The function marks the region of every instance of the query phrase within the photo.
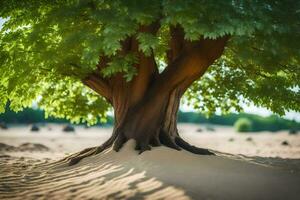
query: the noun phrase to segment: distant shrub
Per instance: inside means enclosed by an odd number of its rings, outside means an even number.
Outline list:
[[[0,123],[0,129],[8,129],[8,128],[6,124],[7,123],[1,122]]]
[[[206,126],[206,130],[209,131],[215,131],[215,129],[211,126]]]
[[[75,130],[75,128],[74,127],[70,125],[66,125],[63,129],[64,132],[74,132]]]
[[[290,129],[289,132],[290,135],[294,135],[298,134],[298,131],[295,129]]]
[[[41,129],[37,126],[39,125],[33,124],[31,128],[32,133],[33,132],[36,132],[40,130]]]
[[[249,132],[253,130],[252,121],[247,118],[241,118],[237,120],[234,125],[236,131],[239,132]]]
[[[204,131],[200,128],[199,128],[195,131],[197,132],[201,132]]]
[[[287,142],[286,140],[282,142],[281,145],[285,146],[289,146],[290,145],[288,141]]]

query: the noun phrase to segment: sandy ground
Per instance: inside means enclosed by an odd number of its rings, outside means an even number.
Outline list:
[[[264,132],[260,133],[239,134],[234,132],[231,127],[213,127],[214,130],[207,130],[206,126],[200,126],[185,124],[179,124],[179,131],[186,140],[195,145],[215,150],[219,156],[202,156],[191,154],[185,151],[176,151],[162,147],[155,148],[151,151],[138,155],[133,149],[134,141],[128,142],[119,154],[109,149],[104,153],[85,159],[78,164],[70,167],[63,163],[54,162],[67,155],[91,146],[97,146],[110,136],[112,130],[108,128],[92,128],[76,127],[75,133],[63,133],[61,125],[47,125],[38,132],[31,132],[29,127],[16,127],[5,130],[0,130],[0,199],[154,199],[300,199],[300,135],[290,135],[285,131],[277,133]]]

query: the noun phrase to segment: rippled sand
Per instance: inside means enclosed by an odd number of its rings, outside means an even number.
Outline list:
[[[46,126],[38,133],[31,133],[27,127],[13,128],[6,131],[0,130],[0,143],[12,146],[16,149],[5,150],[0,148],[0,199],[152,199],[300,199],[300,163],[299,144],[299,136],[291,136],[283,132],[273,136],[268,133],[264,133],[257,135],[241,135],[233,133],[232,129],[218,128],[213,132],[204,130],[197,132],[197,126],[181,125],[180,129],[184,137],[192,143],[217,150],[218,156],[201,156],[182,151],[175,151],[168,148],[159,147],[139,155],[133,149],[134,141],[128,142],[122,150],[117,153],[109,149],[101,154],[85,159],[75,166],[69,166],[65,163],[56,161],[68,154],[89,146],[94,146],[103,141],[109,136],[111,129],[92,129],[76,128],[76,133],[62,133],[60,126],[52,125],[51,132]],[[282,140],[287,140],[289,145],[281,145]],[[257,150],[260,150],[258,156],[254,156]],[[252,141],[248,141],[247,137],[252,137]],[[50,148],[41,150],[41,146]],[[240,153],[245,155],[231,155]],[[265,156],[274,156],[269,159]],[[265,145],[270,142],[271,146]]]

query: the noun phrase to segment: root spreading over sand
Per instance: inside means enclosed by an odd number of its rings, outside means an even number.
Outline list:
[[[134,149],[135,141],[128,141],[119,153],[109,149],[102,153],[84,159],[79,163],[71,167],[65,162],[52,162],[32,160],[25,158],[17,160],[11,159],[11,156],[2,156],[0,170],[0,199],[107,199],[222,199],[297,199],[300,195],[299,187],[300,183],[300,177],[299,162],[294,164],[294,168],[284,168],[284,163],[280,165],[270,166],[269,163],[260,161],[261,164],[253,164],[254,160],[246,161],[245,158],[231,157],[222,155],[216,156],[200,156],[184,151],[177,151],[163,147],[158,147],[139,155]]]

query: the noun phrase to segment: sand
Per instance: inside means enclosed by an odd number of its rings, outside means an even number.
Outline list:
[[[152,199],[300,199],[300,157],[299,150],[300,144],[298,135],[288,135],[285,131],[274,135],[268,133],[240,135],[224,127],[215,127],[216,131],[212,132],[208,131],[196,132],[197,126],[184,124],[179,127],[185,138],[196,144],[203,143],[202,146],[216,149],[218,156],[203,156],[195,155],[185,151],[176,151],[163,147],[158,147],[139,155],[134,150],[134,141],[130,141],[117,153],[110,149],[101,154],[84,159],[78,165],[70,166],[56,161],[68,154],[89,146],[93,146],[108,137],[111,129],[92,129],[76,128],[76,133],[63,133],[60,126],[53,125],[50,132],[46,126],[38,133],[32,133],[25,127],[14,128],[0,132],[0,143],[14,147],[9,150],[0,149],[0,199]],[[286,146],[281,145],[282,140],[287,140],[290,145]],[[252,141],[245,140],[252,136]],[[40,144],[49,149],[41,148]],[[234,141],[227,141],[233,137]]]

